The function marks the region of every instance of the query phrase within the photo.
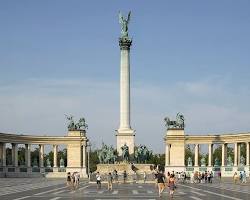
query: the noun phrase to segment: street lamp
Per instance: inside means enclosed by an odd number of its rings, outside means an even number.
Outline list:
[[[91,145],[90,141],[88,141],[87,146],[88,148],[89,146],[88,151],[88,176],[90,182],[90,155],[91,149]]]

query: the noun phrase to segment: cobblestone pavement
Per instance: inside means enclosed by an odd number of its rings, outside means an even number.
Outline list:
[[[103,183],[101,189],[97,190],[95,184],[91,184],[86,181],[81,181],[79,188],[72,191],[65,184],[65,180],[60,179],[55,180],[39,179],[0,179],[0,199],[3,200],[59,200],[80,199],[101,200],[128,199],[132,200],[134,199],[138,200],[142,199],[146,200],[161,199],[169,199],[168,189],[165,190],[161,198],[158,197],[157,189],[153,183],[139,184],[134,183],[122,184],[114,184],[112,192],[107,190],[107,184]],[[174,197],[174,199],[187,199],[200,200],[211,199],[250,200],[250,184],[241,185],[239,184],[235,185],[229,182],[223,183],[218,182],[211,184],[178,184]]]

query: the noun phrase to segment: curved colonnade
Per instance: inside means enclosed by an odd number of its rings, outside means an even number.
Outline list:
[[[79,172],[81,175],[81,177],[87,177],[86,166],[86,151],[88,139],[87,139],[85,130],[79,131],[69,131],[67,136],[45,136],[23,135],[12,134],[0,133],[0,177],[22,177],[39,176],[44,175],[50,177],[65,177],[67,172]],[[44,157],[45,145],[53,146],[53,167],[48,167],[44,166]],[[66,145],[67,149],[67,162],[62,166],[58,165],[58,145]],[[39,145],[39,166],[32,166],[31,157],[31,145]],[[25,164],[19,166],[18,153],[18,145],[25,145]],[[12,147],[11,156],[12,164],[7,166],[7,162],[6,145],[10,143]]]
[[[168,129],[164,138],[165,142],[165,167],[167,171],[188,171],[193,172],[198,171],[202,172],[207,171],[221,172],[221,176],[232,176],[235,172],[239,173],[244,170],[248,175],[249,173],[250,164],[249,162],[250,132],[244,133],[233,134],[211,135],[185,135],[184,130],[182,129]],[[194,145],[194,166],[185,166],[185,145]],[[200,148],[201,145],[208,145],[208,160],[206,164],[201,166],[199,162]],[[213,149],[214,145],[221,145],[222,150],[221,155],[220,165],[216,165],[213,161]],[[228,163],[228,154],[227,150],[228,145],[233,145],[233,152],[234,158],[232,163]],[[241,154],[241,147],[243,143],[246,148],[245,156],[243,157]]]

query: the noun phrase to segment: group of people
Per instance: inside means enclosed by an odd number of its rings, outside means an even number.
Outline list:
[[[67,175],[67,186],[72,190],[74,190],[78,188],[79,186],[80,177],[80,173],[78,172],[74,172],[72,173],[68,172]]]
[[[163,192],[165,188],[168,188],[169,190],[170,197],[173,198],[174,192],[177,187],[176,188],[176,183],[175,174],[173,173],[168,172],[166,176],[165,175],[163,172],[164,171],[157,171],[155,174],[155,179],[158,189],[158,193],[160,198],[161,197]]]
[[[108,186],[108,190],[112,190],[113,186],[113,182],[119,183],[118,182],[118,174],[117,170],[115,170],[111,173],[110,171],[107,176],[107,178],[106,176]],[[101,187],[102,178],[100,173],[98,172],[97,171],[96,177],[97,189],[100,189]],[[127,174],[125,170],[123,174],[124,179],[124,183],[127,176]]]
[[[195,171],[197,172],[191,173],[190,178],[190,183],[212,183],[213,176],[213,172],[211,171],[199,172]]]
[[[236,171],[233,176],[233,181],[236,185],[238,181],[243,184],[243,183],[247,183],[247,176],[245,171],[241,172],[240,172],[239,176]]]

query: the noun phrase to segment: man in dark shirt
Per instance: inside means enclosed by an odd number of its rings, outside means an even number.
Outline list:
[[[160,198],[165,187],[165,176],[161,170],[156,176],[157,178],[158,188],[159,194],[159,196]]]

